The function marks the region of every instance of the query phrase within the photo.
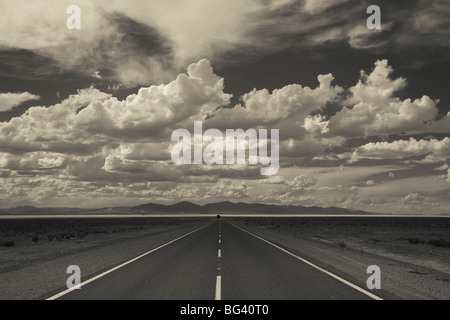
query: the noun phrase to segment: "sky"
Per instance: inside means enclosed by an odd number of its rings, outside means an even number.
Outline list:
[[[448,76],[450,68],[450,6],[443,0],[378,1],[342,0],[208,0],[120,1],[0,0],[0,192],[0,208],[30,205],[40,207],[101,207],[189,201],[199,204],[224,201],[347,208],[381,213],[410,214],[450,214],[450,94]],[[202,121],[203,129],[280,129],[280,167],[276,175],[262,176],[259,165],[175,165],[171,160],[171,133],[180,127],[193,131],[194,121]],[[381,29],[368,29],[366,8],[374,3],[381,8]],[[71,4],[81,9],[81,29],[68,29],[66,23],[71,14],[66,11]]]

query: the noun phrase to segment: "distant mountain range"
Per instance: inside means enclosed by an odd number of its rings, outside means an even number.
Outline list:
[[[39,208],[31,206],[22,206],[6,209],[0,209],[0,214],[23,215],[56,215],[79,214],[152,214],[165,213],[216,214],[224,213],[235,214],[243,213],[248,214],[372,214],[368,212],[334,207],[323,208],[315,206],[311,207],[288,205],[276,205],[244,203],[242,202],[234,203],[229,201],[199,205],[187,201],[169,205],[149,203],[136,206],[122,207],[114,207],[94,209],[66,208]]]

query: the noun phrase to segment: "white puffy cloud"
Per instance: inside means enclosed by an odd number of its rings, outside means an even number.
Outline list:
[[[174,170],[173,166],[167,163],[151,161],[146,161],[144,162],[128,160],[111,155],[106,157],[104,164],[102,168],[105,172],[119,173],[133,180],[140,180],[142,179],[152,181],[171,181],[180,179],[180,173],[178,170]]]
[[[41,170],[50,169],[61,168],[65,162],[65,156],[61,154],[44,152],[35,152],[22,155],[17,155],[5,153],[0,153],[0,169],[16,170],[25,171]]]
[[[295,159],[306,158],[310,158],[321,155],[328,148],[342,145],[346,140],[339,137],[323,138],[325,137],[315,137],[311,135],[306,135],[300,139],[295,139],[291,138],[281,141],[280,142],[280,156],[290,158],[292,162]]]
[[[423,162],[438,162],[445,161],[450,158],[450,138],[446,137],[441,140],[434,139],[426,140],[418,140],[411,138],[408,140],[398,140],[391,142],[385,142],[369,143],[357,148],[350,156],[350,162],[354,162],[363,159],[405,159],[403,158],[422,156],[423,158]]]
[[[438,115],[437,100],[433,100],[427,96],[423,96],[419,99],[408,99],[402,100],[394,96],[394,93],[406,86],[406,80],[402,78],[392,79],[390,77],[393,71],[386,60],[378,60],[370,75],[361,70],[361,77],[357,84],[349,89],[350,97],[343,103],[349,106],[344,107],[327,121],[319,117],[307,118],[305,124],[309,131],[318,131],[332,135],[351,136],[363,136],[384,135],[405,133],[409,134],[423,132],[449,132],[448,119],[434,120]]]
[[[110,96],[93,88],[79,90],[78,95],[73,95],[59,104],[49,107],[33,107],[28,109],[22,116],[14,118],[7,122],[0,123],[0,150],[16,153],[21,152],[44,151],[49,151],[75,153],[90,153],[95,147],[98,142],[74,125],[77,115],[78,110],[92,102],[96,103],[106,99]]]
[[[206,192],[206,197],[217,198],[235,198],[233,199],[248,197],[248,191],[250,188],[245,181],[234,180],[224,179],[220,179],[215,185]]]
[[[20,93],[0,93],[0,112],[8,111],[24,102],[32,100],[38,100],[41,98],[37,95],[35,95],[28,92],[22,92]]]
[[[425,199],[426,198],[422,195],[417,193],[410,193],[401,200],[406,204],[411,205],[416,205],[422,203]]]
[[[216,182],[219,176],[256,176],[260,169],[250,170],[243,168],[216,167],[212,168],[175,167],[170,161],[170,133],[178,127],[191,127],[194,120],[202,120],[219,106],[228,103],[231,96],[223,92],[224,80],[214,74],[208,60],[202,60],[189,66],[186,74],[180,74],[175,80],[164,85],[141,88],[137,94],[131,95],[121,101],[92,87],[81,90],[60,103],[49,107],[32,107],[22,115],[0,124],[0,169],[2,178],[9,178],[16,172],[25,173],[30,176],[47,175],[57,179],[84,181],[91,183],[110,184],[120,181],[179,181],[183,183],[198,182]],[[85,190],[92,193],[90,189]]]
[[[406,86],[406,81],[404,78],[400,78],[393,80],[389,78],[394,69],[388,65],[388,61],[385,59],[383,60],[377,60],[374,65],[374,68],[370,74],[368,74],[363,70],[360,71],[360,79],[356,85],[350,88],[352,95],[348,100],[349,103],[358,103],[362,102],[370,104],[379,104],[380,102],[387,103],[394,93]]]
[[[283,176],[273,175],[275,176],[270,176],[267,178],[261,181],[262,183],[267,184],[285,184],[285,180]]]
[[[75,125],[91,133],[114,136],[146,137],[160,135],[168,137],[176,125],[186,120],[191,120],[185,125],[192,125],[194,120],[201,120],[208,114],[220,106],[228,103],[231,96],[223,92],[224,84],[223,79],[215,75],[208,60],[202,60],[197,63],[189,65],[187,74],[181,74],[172,82],[166,85],[154,86],[146,88],[141,88],[137,94],[128,96],[126,100],[122,101],[112,98],[103,102],[93,103],[84,109],[77,115]]]
[[[142,160],[148,161],[151,160],[165,160],[170,159],[170,154],[169,150],[171,142],[167,141],[165,142],[159,142],[137,143],[124,143],[119,146],[119,148],[111,152],[111,154],[118,154],[122,158],[135,161]]]
[[[314,178],[309,177],[304,175],[299,175],[297,176],[296,176],[290,181],[286,183],[287,185],[291,186],[293,190],[302,190],[309,189],[313,187],[317,184],[317,180]]]
[[[160,136],[168,137],[176,125],[188,119],[187,125],[196,120],[200,120],[207,114],[219,106],[228,102],[231,96],[223,92],[223,80],[214,74],[208,60],[202,60],[189,66],[187,75],[182,73],[172,82],[166,85],[154,86],[140,89],[138,93],[128,96],[126,100],[121,101],[93,88],[82,90],[59,104],[49,107],[33,107],[29,109],[21,116],[0,124],[0,150],[13,152],[34,151],[48,151],[72,153],[91,153],[98,152],[101,147],[105,145],[112,146],[116,143],[120,143],[120,139],[153,138]]]
[[[221,109],[214,112],[214,117],[208,121],[210,126],[219,128],[224,127],[231,127],[241,126],[245,127],[257,125],[278,124],[284,120],[288,120],[298,126],[303,124],[304,120],[311,112],[321,110],[330,102],[335,101],[343,90],[342,88],[331,84],[334,79],[333,74],[318,75],[319,85],[313,89],[297,84],[287,85],[280,89],[274,89],[271,94],[267,89],[258,90],[254,89],[250,92],[243,95],[242,98],[243,105],[238,105],[233,108]]]
[[[307,116],[304,121],[304,128],[309,132],[318,132],[322,134],[326,133],[329,131],[328,127],[328,123],[325,119],[325,117],[319,114],[320,115],[311,116]]]
[[[254,90],[242,96],[242,103],[230,108],[222,108],[213,112],[211,117],[204,122],[204,127],[224,129],[229,128],[252,128],[259,127],[280,129],[280,154],[285,157],[308,157],[317,155],[331,146],[341,145],[345,140],[339,137],[313,136],[317,126],[321,132],[326,132],[326,128],[319,122],[324,118],[308,118],[310,114],[324,109],[328,103],[335,102],[340,99],[340,95],[343,91],[342,87],[331,85],[334,78],[331,74],[318,75],[318,86],[313,89],[299,84],[288,85],[280,89],[276,89],[270,92],[266,89]]]

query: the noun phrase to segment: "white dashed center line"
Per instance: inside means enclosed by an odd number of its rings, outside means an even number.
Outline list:
[[[221,277],[219,274],[216,279],[216,285],[215,300],[221,300]]]
[[[220,246],[222,242],[221,239],[221,222],[219,219],[219,223],[218,242],[218,253],[217,258],[218,256],[217,263],[217,272],[216,283],[215,300],[221,300],[221,259],[218,259],[222,257]]]

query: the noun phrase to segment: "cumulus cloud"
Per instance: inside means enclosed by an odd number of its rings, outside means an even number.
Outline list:
[[[0,153],[0,169],[4,169],[20,171],[25,171],[43,170],[61,168],[66,161],[64,154],[41,152],[34,152],[32,153],[28,153],[24,155],[17,155],[5,153]]]
[[[200,120],[220,105],[228,103],[230,95],[223,93],[223,79],[213,74],[209,61],[203,60],[195,64],[189,65],[188,74],[181,74],[172,82],[166,85],[143,88],[136,94],[128,96],[126,100],[121,101],[93,88],[82,90],[76,95],[71,96],[59,104],[49,107],[33,107],[27,110],[25,114],[6,123],[0,123],[0,150],[14,152],[48,151],[91,154],[99,151],[104,146],[112,147],[123,139],[145,138],[150,139],[159,136],[168,137],[176,125],[182,125],[183,121],[189,120],[186,126],[194,120]]]
[[[313,89],[297,84],[288,85],[280,89],[276,89],[270,92],[266,89],[257,90],[255,89],[241,97],[242,103],[232,108],[223,108],[216,111],[213,118],[208,121],[210,126],[217,127],[221,127],[238,126],[247,127],[255,125],[270,124],[277,124],[284,120],[288,120],[292,123],[299,121],[300,125],[303,124],[304,118],[314,111],[318,111],[323,109],[327,103],[335,101],[343,90],[341,87],[332,85],[334,78],[331,74],[317,76],[319,85]]]
[[[136,143],[124,143],[120,145],[117,149],[113,150],[110,154],[116,154],[120,157],[124,159],[135,161],[143,160],[147,161],[152,160],[165,160],[170,159],[170,154],[169,150],[172,143],[168,141],[166,142],[158,142]]]
[[[208,192],[207,190],[206,196],[214,198],[232,198],[236,199],[246,197],[248,196],[248,191],[250,187],[244,181],[240,181],[224,179],[220,179],[218,183],[216,183]]]
[[[141,179],[153,181],[170,181],[179,180],[180,176],[180,172],[178,170],[174,170],[172,166],[166,163],[149,161],[139,162],[124,159],[111,155],[105,158],[104,166],[101,168],[107,172],[120,173],[134,180],[141,180]]]
[[[78,94],[71,96],[61,103],[50,107],[33,107],[27,110],[22,116],[12,119],[8,122],[0,123],[0,151],[15,153],[39,151],[46,151],[76,153],[90,153],[98,147],[99,141],[95,141],[82,130],[74,125],[78,115],[77,112],[83,107],[91,103],[99,103],[110,96],[93,88],[88,89],[79,90]]]
[[[222,168],[217,167],[208,169],[187,167],[177,168],[170,162],[170,133],[178,127],[191,127],[194,120],[202,120],[218,107],[229,102],[230,95],[223,92],[223,79],[214,74],[209,61],[202,60],[188,66],[186,74],[181,74],[173,81],[163,85],[141,88],[138,92],[121,101],[92,87],[80,90],[60,103],[49,107],[32,107],[22,115],[0,124],[0,169],[2,178],[9,178],[16,173],[34,176],[45,175],[56,180],[72,180],[111,184],[120,181],[179,181],[183,183],[198,182],[216,182],[219,176],[256,176],[258,168],[254,170]]]
[[[275,90],[255,89],[243,95],[240,104],[229,108],[231,95],[225,92],[224,79],[216,75],[208,60],[201,60],[190,65],[187,70],[166,83],[142,88],[136,93],[120,100],[93,87],[81,90],[60,103],[47,107],[33,106],[22,115],[0,124],[0,191],[4,192],[0,199],[15,199],[18,204],[57,201],[67,204],[70,198],[81,197],[93,205],[95,200],[119,204],[115,196],[126,197],[125,201],[165,201],[197,199],[203,201],[230,199],[258,199],[283,203],[366,208],[365,204],[387,211],[394,198],[397,205],[404,204],[401,199],[408,193],[424,193],[417,185],[429,190],[432,183],[440,185],[426,194],[440,194],[447,187],[448,175],[429,176],[426,184],[421,180],[404,190],[404,171],[419,163],[446,163],[450,158],[450,139],[423,138],[371,143],[356,146],[347,137],[377,134],[388,134],[394,130],[382,122],[393,123],[404,129],[408,123],[418,127],[417,118],[421,116],[420,103],[403,101],[394,97],[394,93],[404,87],[406,79],[390,79],[392,69],[383,61],[378,62],[371,74],[362,73],[360,81],[346,90],[333,84],[333,74],[318,75],[318,85],[312,88],[295,83]],[[203,120],[203,129],[214,128],[280,128],[280,175],[266,178],[260,176],[260,166],[232,165],[196,165],[174,166],[170,160],[171,146],[170,135],[174,129],[185,128],[192,132],[194,120]],[[334,119],[343,109],[330,118],[322,113],[330,103],[348,106],[350,133],[337,130]],[[363,167],[354,163],[366,159],[389,161],[412,159],[408,168],[396,165]],[[314,158],[321,167],[313,170],[308,166]],[[424,107],[424,114],[435,114],[435,103],[432,108]],[[434,123],[441,126],[439,130],[445,132],[445,118]],[[420,198],[411,196],[404,201],[410,203]],[[345,168],[341,165],[345,160],[349,160]],[[412,119],[403,121],[408,113]],[[356,113],[355,108],[359,105],[362,109]]]
[[[23,103],[27,101],[34,100],[38,100],[41,98],[37,95],[35,95],[28,92],[24,92],[20,93],[0,93],[0,112],[8,111],[15,107],[16,107]]]
[[[450,158],[450,138],[446,137],[441,140],[434,139],[426,140],[418,140],[411,138],[408,140],[398,140],[391,142],[385,142],[369,143],[357,148],[350,156],[350,162],[355,162],[364,159],[402,159],[421,156],[423,158],[422,162],[438,162],[445,161]]]
[[[158,136],[169,136],[176,125],[192,126],[193,120],[202,120],[219,106],[227,104],[232,96],[223,92],[224,86],[223,79],[215,75],[208,60],[202,60],[197,63],[189,65],[187,74],[181,74],[173,81],[166,85],[154,86],[140,89],[138,93],[127,97],[125,101],[119,101],[115,98],[111,98],[102,103],[98,102],[91,104],[77,114],[75,125],[93,134],[100,134],[114,136],[145,137]],[[182,122],[189,119],[189,123]]]
[[[221,129],[232,128],[242,128],[246,129],[260,127],[280,129],[280,154],[285,157],[308,157],[317,155],[332,146],[340,145],[345,141],[339,137],[321,136],[314,136],[315,126],[321,126],[319,132],[325,132],[326,128],[320,124],[321,117],[315,118],[309,123],[305,120],[311,113],[323,110],[328,103],[339,101],[343,88],[332,84],[334,77],[330,74],[317,76],[319,86],[312,88],[295,83],[270,92],[266,89],[257,90],[255,89],[241,96],[241,103],[231,108],[221,108],[212,112],[210,117],[204,122],[204,128],[217,128]]]
[[[283,176],[279,176],[275,175],[274,176],[270,176],[262,181],[262,183],[267,184],[285,184],[285,181]]]
[[[324,116],[319,114],[320,115],[311,116],[307,116],[304,121],[304,128],[309,132],[315,133],[316,132],[323,134],[327,133],[329,130],[328,125],[328,121],[326,121]]]
[[[345,107],[328,120],[321,123],[316,123],[316,127],[325,127],[330,134],[346,136],[363,136],[384,135],[405,133],[409,134],[428,131],[442,131],[446,132],[450,129],[441,125],[442,120],[435,123],[434,119],[438,116],[437,101],[423,95],[420,99],[408,99],[402,100],[394,96],[394,93],[406,86],[405,78],[390,79],[393,69],[388,64],[388,60],[378,60],[370,75],[361,70],[361,77],[357,84],[349,89],[351,94],[345,103],[351,106]]]
[[[314,178],[309,177],[304,175],[299,175],[295,177],[290,181],[286,183],[286,184],[292,187],[293,190],[302,190],[309,189],[313,187],[317,184],[317,180]]]
[[[426,198],[422,195],[417,193],[410,193],[401,200],[406,204],[411,205],[416,205],[422,203],[425,199]]]

